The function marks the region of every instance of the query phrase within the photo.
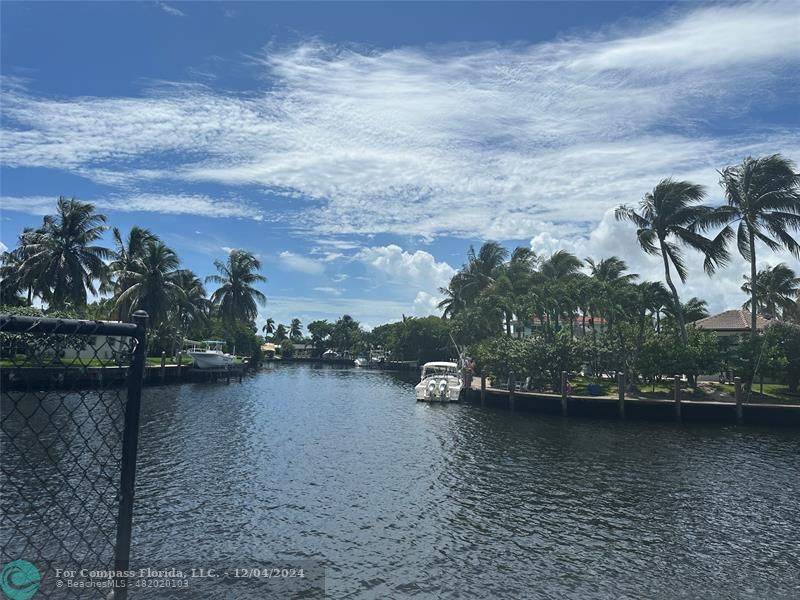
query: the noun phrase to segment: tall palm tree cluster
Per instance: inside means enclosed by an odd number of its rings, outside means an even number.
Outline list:
[[[796,258],[800,256],[800,246],[793,235],[800,227],[800,179],[793,162],[777,154],[761,158],[748,158],[739,165],[720,170],[720,181],[727,204],[717,207],[702,204],[708,195],[702,185],[665,178],[646,194],[637,207],[622,205],[616,209],[615,218],[635,224],[637,240],[643,252],[662,258],[666,285],[658,281],[640,281],[622,258],[583,259],[561,250],[548,257],[538,257],[528,248],[517,248],[511,253],[496,242],[486,242],[477,252],[471,247],[467,261],[441,292],[443,316],[453,319],[454,328],[467,343],[495,335],[504,328],[507,335],[532,328],[551,339],[561,331],[596,335],[599,328],[611,339],[624,323],[637,323],[640,340],[649,325],[659,333],[666,318],[685,346],[688,338],[687,323],[707,316],[706,302],[694,297],[683,304],[674,281],[675,274],[684,283],[689,275],[685,255],[686,248],[702,253],[707,275],[731,261],[730,243],[735,239],[737,249],[751,268],[742,288],[750,297],[743,307],[751,311],[752,334],[755,339],[757,313],[772,317],[796,318],[800,278],[784,263],[757,272],[757,250],[760,244],[774,251],[785,250]]]
[[[105,216],[96,212],[93,205],[60,197],[57,202],[55,215],[44,216],[41,228],[22,231],[17,247],[0,255],[0,298],[3,304],[29,304],[37,297],[51,309],[70,309],[80,314],[86,313],[88,296],[102,294],[111,297],[109,318],[125,321],[138,309],[147,311],[152,329],[163,334],[167,329],[175,340],[185,336],[194,325],[204,324],[212,317],[218,317],[225,323],[255,323],[258,304],[266,303],[266,296],[254,286],[267,280],[260,272],[261,264],[250,252],[233,250],[225,261],[214,261],[218,273],[202,279],[189,269],[184,269],[176,252],[149,230],[134,225],[125,237],[117,227],[111,230],[113,249],[99,245],[107,228]],[[218,286],[211,296],[207,294],[204,283],[212,283]]]

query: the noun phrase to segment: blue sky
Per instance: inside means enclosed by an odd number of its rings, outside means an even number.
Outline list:
[[[716,169],[753,155],[780,152],[800,160],[799,119],[800,16],[794,3],[455,3],[3,3],[1,24],[2,128],[0,164],[0,243],[10,247],[23,227],[37,225],[61,194],[93,202],[123,231],[135,224],[151,228],[177,249],[187,267],[204,276],[232,248],[245,248],[261,256],[269,282],[262,287],[270,300],[261,313],[277,320],[335,318],[347,312],[370,327],[406,315],[436,314],[437,291],[464,261],[469,245],[492,239],[527,246],[544,255],[563,248],[584,257],[623,256],[645,278],[661,278],[660,261],[637,251],[631,226],[614,222],[609,209],[622,202],[635,203],[664,176],[685,178],[708,186],[710,203],[722,202]],[[739,289],[746,266],[739,260],[709,281],[693,256],[691,277],[681,293],[706,297],[714,310],[738,306],[744,299]],[[762,264],[798,261],[761,249]]]

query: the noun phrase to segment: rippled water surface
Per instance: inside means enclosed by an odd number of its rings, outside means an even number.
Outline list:
[[[144,394],[132,555],[141,559],[310,560],[325,563],[327,597],[335,598],[800,598],[800,436],[794,431],[576,420],[484,410],[471,405],[420,405],[413,400],[413,384],[388,373],[303,366],[276,366],[237,384],[148,388]]]

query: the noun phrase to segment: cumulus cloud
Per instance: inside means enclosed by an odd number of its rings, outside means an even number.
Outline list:
[[[311,41],[289,48],[268,48],[260,62],[270,86],[235,95],[196,84],[167,85],[136,97],[51,99],[34,96],[15,85],[5,91],[0,155],[7,166],[71,170],[103,183],[122,187],[211,182],[233,187],[256,185],[274,193],[321,207],[293,217],[292,225],[324,235],[389,233],[427,238],[443,234],[485,238],[526,239],[540,231],[557,231],[559,236],[581,234],[614,203],[635,200],[663,176],[676,175],[714,185],[716,168],[739,161],[746,154],[781,152],[793,157],[800,154],[797,132],[790,126],[764,125],[751,115],[753,104],[780,112],[798,88],[795,73],[800,62],[797,10],[792,2],[677,7],[652,23],[530,45],[474,45],[363,50]]]
[[[415,316],[427,316],[432,315],[441,316],[442,311],[438,306],[439,302],[443,299],[439,296],[435,296],[423,291],[417,293],[414,301],[412,313]]]
[[[279,259],[282,266],[287,269],[313,275],[321,274],[324,270],[324,266],[320,262],[313,259],[296,254],[290,251],[284,251],[279,254]]]
[[[641,250],[636,239],[635,228],[628,223],[616,221],[612,210],[607,210],[588,236],[562,237],[546,232],[539,233],[531,239],[530,246],[539,256],[546,257],[559,250],[572,252],[582,259],[589,257],[596,260],[616,255],[626,261],[630,272],[640,274],[640,280],[664,281],[664,267],[661,257],[648,255]],[[672,277],[683,303],[694,295],[708,302],[710,311],[714,312],[740,307],[747,299],[741,288],[744,275],[749,273],[749,264],[737,254],[735,247],[731,249],[731,260],[729,266],[719,269],[711,278],[704,272],[702,255],[690,249],[684,249],[689,275],[686,283],[681,283],[673,268]],[[762,247],[757,250],[759,268],[785,262],[796,270],[800,270],[800,264],[787,252],[773,253]]]
[[[354,258],[361,262],[390,282],[394,282],[430,291],[446,286],[455,273],[455,269],[445,262],[438,262],[430,253],[419,250],[412,253],[406,251],[395,244],[384,246],[375,246],[362,249]]]

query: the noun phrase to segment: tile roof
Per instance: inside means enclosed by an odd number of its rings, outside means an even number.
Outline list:
[[[749,331],[751,322],[751,312],[740,309],[734,309],[722,312],[691,323],[693,325],[701,329],[716,331]],[[770,323],[771,321],[757,314],[757,329],[762,332]]]

